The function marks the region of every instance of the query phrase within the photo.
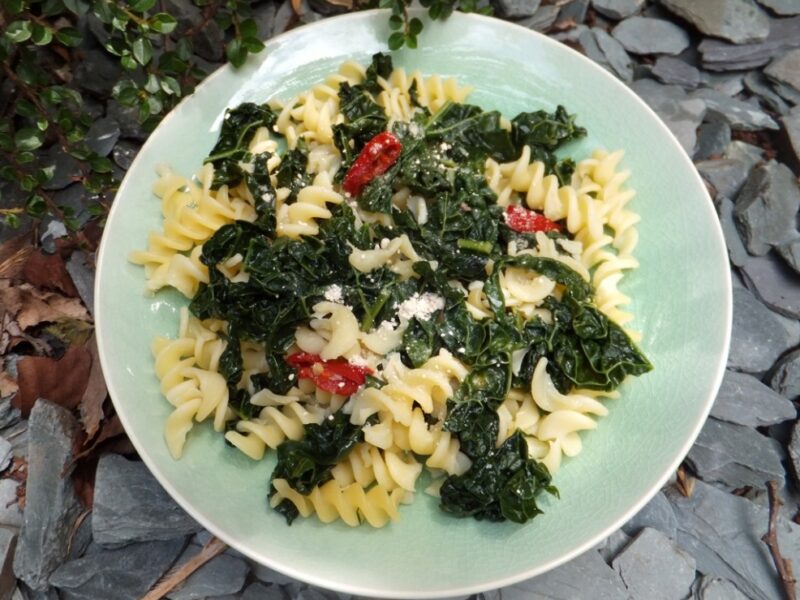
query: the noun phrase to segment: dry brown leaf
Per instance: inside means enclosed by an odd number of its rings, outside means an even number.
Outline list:
[[[4,355],[21,342],[29,342],[37,354],[44,355],[51,353],[51,346],[44,340],[26,335],[13,318],[10,313],[4,312],[0,321],[0,356]],[[0,311],[4,311],[4,307],[0,305]]]
[[[6,397],[18,391],[18,385],[16,381],[9,374],[4,371],[0,372],[0,397]]]
[[[0,247],[0,278],[14,279],[15,280],[20,277],[25,264],[29,256],[34,250],[31,244],[29,234],[22,234],[6,241]]]
[[[91,444],[75,456],[74,461],[83,459],[93,453],[101,444],[118,436],[124,433],[124,429],[118,417],[115,413],[108,419],[102,422],[99,433],[96,438],[92,440]]]
[[[97,432],[103,417],[103,405],[107,395],[107,390],[100,363],[95,337],[93,336],[86,345],[92,360],[88,381],[83,395],[80,402],[80,411],[81,421],[88,440],[93,438]]]
[[[68,297],[77,297],[78,293],[65,265],[63,258],[58,254],[45,254],[40,250],[29,255],[22,272],[22,277],[29,283],[37,288],[61,292]]]
[[[84,347],[74,346],[69,348],[60,360],[43,357],[24,357],[18,361],[18,379],[19,391],[12,401],[13,405],[21,410],[23,416],[27,418],[37,398],[45,398],[68,409],[76,409],[86,389],[90,374],[92,360],[90,352]]]
[[[7,279],[0,279],[0,314],[7,312],[16,320],[20,328],[24,330],[44,322],[54,322],[63,319],[91,320],[89,314],[78,298],[68,298],[60,294],[39,290],[27,283],[15,286]]]

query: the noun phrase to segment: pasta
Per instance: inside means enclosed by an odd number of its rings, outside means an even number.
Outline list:
[[[594,429],[608,410],[604,402],[626,378],[646,373],[652,367],[635,343],[623,277],[640,265],[633,254],[639,239],[622,153],[598,150],[583,160],[557,159],[553,150],[586,133],[563,108],[522,113],[511,119],[464,103],[471,89],[454,79],[393,68],[391,57],[377,53],[368,67],[350,61],[318,84],[290,99],[238,105],[225,113],[218,140],[196,177],[190,180],[162,167],[154,191],[161,203],[163,230],[149,234],[146,250],[133,252],[129,260],[144,267],[147,294],[172,286],[192,301],[181,311],[177,337],[153,340],[154,370],[170,409],[164,428],[165,443],[176,460],[187,450],[195,423],[208,422],[232,448],[257,462],[274,449],[279,457],[270,481],[269,504],[290,523],[299,516],[380,528],[399,519],[402,505],[411,502],[420,484],[452,516],[524,522],[539,512],[536,502],[540,492],[554,492],[550,478],[584,447],[581,433]]]

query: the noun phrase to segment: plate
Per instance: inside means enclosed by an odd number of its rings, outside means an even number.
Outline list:
[[[435,499],[419,492],[414,503],[401,509],[401,521],[380,530],[301,518],[290,527],[267,504],[268,479],[275,461],[254,462],[224,444],[222,437],[206,426],[194,428],[181,461],[171,459],[161,432],[170,407],[160,395],[149,349],[153,336],[177,334],[179,308],[187,303],[177,292],[144,297],[144,271],[125,260],[130,251],[145,247],[148,232],[161,226],[160,203],[151,193],[157,164],[167,162],[180,173],[194,174],[215,141],[225,107],[288,96],[310,87],[349,58],[367,63],[374,52],[386,50],[388,13],[369,11],[328,19],[276,37],[240,70],[222,67],[166,117],[141,150],[120,188],[110,214],[97,261],[96,320],[101,361],[115,407],[140,456],[167,491],[203,526],[242,553],[287,575],[334,590],[375,597],[411,598],[457,596],[508,585],[547,571],[589,549],[628,520],[656,493],[686,454],[708,414],[724,370],[731,325],[731,285],[725,246],[713,205],[689,158],[656,115],[623,84],[574,50],[524,28],[482,16],[455,14],[443,23],[426,23],[417,49],[394,53],[395,65],[455,77],[476,87],[469,101],[507,114],[564,104],[590,135],[567,150],[580,159],[597,147],[627,150],[623,165],[634,173],[628,183],[638,192],[631,206],[642,215],[637,255],[642,267],[625,279],[622,289],[633,298],[634,327],[644,333],[642,346],[656,370],[625,385],[597,430],[584,435],[584,453],[564,464],[554,479],[562,499],[543,497],[544,514],[523,526],[452,518],[438,510]]]

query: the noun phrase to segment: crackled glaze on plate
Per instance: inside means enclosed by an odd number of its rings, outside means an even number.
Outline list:
[[[583,435],[585,451],[574,460],[567,460],[555,478],[562,499],[543,498],[545,514],[524,526],[453,519],[437,509],[436,500],[420,492],[413,505],[402,507],[400,522],[378,530],[300,519],[290,528],[265,502],[273,459],[257,463],[225,445],[222,437],[204,425],[193,429],[182,461],[172,461],[161,434],[170,406],[160,395],[148,346],[155,335],[176,336],[179,308],[187,303],[176,291],[145,298],[143,271],[125,260],[130,250],[145,247],[147,232],[160,227],[159,201],[151,194],[157,164],[166,162],[181,173],[193,174],[214,143],[224,109],[244,101],[264,101],[275,95],[286,97],[309,87],[350,58],[366,63],[373,52],[386,50],[388,14],[371,11],[326,20],[279,36],[239,71],[222,67],[166,118],[138,154],[121,187],[110,215],[98,259],[96,287],[96,320],[102,365],[117,412],[140,455],[164,487],[198,521],[237,550],[277,570],[317,585],[361,595],[402,598],[457,596],[507,585],[546,571],[587,550],[626,521],[653,496],[685,455],[708,413],[724,369],[731,325],[731,286],[723,238],[710,199],[689,158],[659,119],[625,86],[583,56],[546,37],[514,25],[479,16],[455,14],[444,23],[426,24],[418,50],[394,53],[396,65],[457,78],[476,87],[470,101],[512,116],[520,111],[565,105],[589,131],[588,137],[565,151],[579,159],[597,147],[627,150],[623,165],[634,173],[629,182],[638,192],[631,207],[642,215],[637,255],[642,267],[625,279],[622,289],[633,298],[634,327],[644,332],[643,346],[656,370],[622,387],[622,398],[609,402],[610,415],[600,420],[598,430]]]

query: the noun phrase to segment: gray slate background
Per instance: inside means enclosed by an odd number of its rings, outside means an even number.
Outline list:
[[[628,84],[659,114],[689,153],[712,193],[726,238],[734,282],[734,327],[728,368],[711,416],[684,463],[695,485],[688,498],[671,482],[630,522],[596,548],[550,573],[517,585],[471,597],[477,599],[706,600],[780,599],[783,593],[765,545],[760,540],[769,522],[765,481],[777,480],[785,503],[778,523],[781,548],[800,574],[800,527],[797,523],[800,440],[795,402],[800,400],[800,237],[798,230],[800,151],[800,0],[550,0],[493,0],[496,15],[548,34],[581,51]],[[113,454],[100,459],[92,514],[76,525],[79,504],[71,485],[56,476],[71,461],[77,426],[70,412],[40,400],[26,423],[4,399],[0,400],[0,470],[5,469],[14,455],[27,457],[30,466],[25,514],[15,505],[15,481],[0,480],[0,597],[29,600],[138,599],[167,569],[195,555],[209,538],[164,492],[142,464]],[[229,550],[204,566],[167,597],[172,599],[313,600],[341,597],[284,577]],[[97,47],[87,47],[87,58],[75,76],[97,118],[88,138],[94,150],[111,158],[122,176],[146,137],[131,113],[109,98],[120,68]],[[56,149],[45,155],[56,167],[57,202],[75,206],[79,219],[88,219],[81,201],[87,191],[70,180],[76,166]],[[257,3],[256,14],[263,39],[283,31],[293,18],[289,1]],[[209,26],[196,41],[196,52],[211,68],[222,59],[220,30]],[[84,300],[91,306],[92,274],[77,256],[68,268]],[[162,4],[185,24],[197,19],[197,10],[185,0],[167,0]],[[324,0],[307,0],[303,22],[315,21],[332,12]],[[66,232],[63,224],[52,220],[42,229],[45,249]],[[83,25],[98,36],[103,34],[90,19]],[[4,364],[13,374],[13,359]]]

